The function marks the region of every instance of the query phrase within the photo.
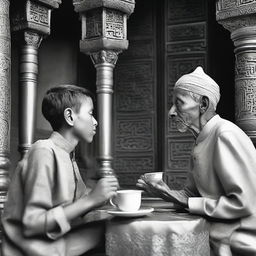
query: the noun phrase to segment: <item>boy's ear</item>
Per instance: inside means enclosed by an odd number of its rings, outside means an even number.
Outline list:
[[[205,96],[202,96],[200,104],[200,113],[202,114],[206,112],[209,106],[209,98]]]
[[[70,108],[66,108],[64,111],[64,118],[68,125],[69,124],[71,126],[73,126],[74,122],[73,117],[74,114],[72,109]]]

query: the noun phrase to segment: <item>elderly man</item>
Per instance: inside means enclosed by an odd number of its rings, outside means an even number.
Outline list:
[[[158,183],[151,183],[142,175],[138,181],[137,185],[154,194],[188,209],[191,214],[198,214],[207,217],[210,221],[210,240],[213,255],[226,256],[236,255],[243,256],[256,255],[256,151],[249,137],[236,125],[222,118],[215,113],[216,107],[220,98],[219,87],[216,82],[205,73],[201,67],[197,67],[194,72],[184,75],[177,81],[174,88],[173,105],[168,113],[176,123],[177,128],[180,132],[191,131],[195,138],[195,143],[192,153],[192,169],[189,175],[187,184],[183,190],[177,191],[171,189],[162,181]]]

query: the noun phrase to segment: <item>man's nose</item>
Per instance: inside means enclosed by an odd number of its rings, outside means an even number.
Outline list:
[[[174,106],[173,104],[169,111],[168,116],[169,118],[174,117],[177,115],[176,110],[175,104]]]

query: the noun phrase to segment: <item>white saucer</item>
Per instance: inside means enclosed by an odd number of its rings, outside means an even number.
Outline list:
[[[122,211],[118,209],[108,210],[107,209],[107,213],[111,214],[115,216],[126,217],[135,217],[144,216],[152,212],[153,210],[154,212],[154,208],[141,208],[137,211],[131,212]]]

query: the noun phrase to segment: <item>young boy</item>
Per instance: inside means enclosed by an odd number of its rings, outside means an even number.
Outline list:
[[[82,254],[98,245],[103,237],[104,225],[99,223],[78,225],[81,216],[102,205],[114,195],[119,183],[115,177],[106,177],[100,179],[90,193],[86,192],[86,187],[81,177],[76,163],[72,156],[75,148],[79,141],[91,142],[96,132],[97,122],[93,116],[93,103],[91,93],[83,88],[72,85],[62,85],[48,90],[42,102],[42,111],[44,116],[49,122],[54,130],[49,139],[36,142],[18,165],[9,188],[7,200],[2,219],[4,234],[2,249],[2,256],[46,256],[73,256]]]

